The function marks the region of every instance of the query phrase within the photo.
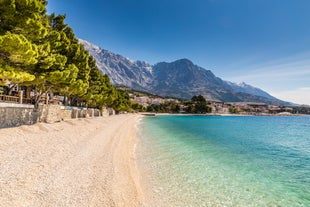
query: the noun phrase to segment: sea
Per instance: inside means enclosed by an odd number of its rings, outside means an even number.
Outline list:
[[[150,202],[149,206],[165,206],[196,207],[203,206],[248,207],[255,206],[278,207],[310,207],[310,116],[289,116],[285,117],[279,116],[155,116],[153,117],[144,117],[139,124],[139,141],[136,150],[136,159],[147,188],[147,198]]]

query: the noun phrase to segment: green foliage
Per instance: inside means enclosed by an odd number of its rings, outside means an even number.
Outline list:
[[[208,106],[206,101],[204,97],[201,95],[197,95],[199,96],[193,96],[191,100],[191,102],[187,102],[186,112],[189,113],[201,114],[210,113],[212,109]]]
[[[140,104],[136,102],[135,102],[131,104],[131,108],[135,111],[138,112],[145,112],[146,110],[147,109]]]
[[[7,64],[14,66],[27,66],[35,64],[37,62],[38,54],[38,50],[36,45],[31,43],[24,35],[12,34],[8,31],[5,35],[1,36],[0,37],[0,54],[2,59],[7,62]]]
[[[193,96],[191,100],[194,102],[199,103],[206,103],[206,99],[201,95],[197,95],[199,96]]]
[[[30,70],[33,65],[37,62],[37,47],[26,39],[23,35],[12,34],[8,32],[7,34],[0,36],[0,84],[4,85],[9,82],[12,82],[16,84],[34,80],[35,76],[31,74]]]
[[[123,91],[119,90],[116,89],[115,98],[114,102],[113,102],[112,106],[117,112],[124,111],[129,111],[131,107],[131,104],[130,99],[127,93]]]
[[[150,112],[167,113],[178,113],[180,112],[180,108],[179,104],[173,101],[166,101],[166,102],[158,104],[153,104],[149,105],[146,109],[146,111]]]
[[[0,0],[0,35],[4,34],[8,31],[18,34],[22,34],[30,40],[37,40],[42,38],[46,35],[48,30],[47,27],[46,14],[45,16],[46,11],[45,7],[47,3],[45,0]]]
[[[29,82],[34,80],[35,76],[32,71],[34,67],[38,62],[39,56],[38,49],[38,45],[34,43],[35,40],[39,40],[45,36],[47,29],[44,25],[45,24],[43,12],[45,12],[46,1],[30,0],[22,0],[18,1],[10,0],[1,0],[0,3],[0,74],[1,84],[6,84],[9,82],[15,84],[21,84],[25,82]]]
[[[88,65],[90,69],[89,78],[89,86],[87,90],[87,92],[83,97],[83,99],[90,105],[88,106],[96,107],[100,108],[104,106],[111,105],[115,99],[114,94],[114,89],[112,85],[110,83],[108,76],[104,75],[103,76],[97,67],[95,61],[92,57],[89,57],[88,61]]]
[[[229,110],[229,112],[234,114],[239,113],[238,109],[234,107],[230,107]]]
[[[77,40],[72,29],[65,22],[65,15],[46,14],[46,9],[47,1],[43,0],[0,0],[0,85],[4,86],[10,83],[14,85],[26,85],[35,87],[36,91],[41,91],[37,95],[37,101],[43,93],[54,92],[70,98],[75,104],[88,104],[89,106],[98,107],[109,106],[113,107],[118,111],[125,111],[130,110],[131,104],[128,94],[115,88],[110,82],[108,76],[101,74],[94,60]]]
[[[29,73],[25,72],[22,71],[17,68],[13,68],[5,64],[4,65],[0,59],[0,85],[5,86],[7,83],[12,82],[16,84],[22,83],[26,81],[31,81],[35,79],[35,76]]]

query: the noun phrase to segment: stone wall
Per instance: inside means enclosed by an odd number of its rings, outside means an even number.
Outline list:
[[[29,105],[27,106],[22,106],[18,104],[12,105],[0,105],[0,128],[14,127],[22,125],[30,125],[39,122],[53,123],[58,122],[65,120],[77,118],[81,118],[96,117],[104,115],[100,110],[96,109],[78,109],[80,108],[66,109],[59,105],[40,105],[37,111],[34,110],[33,106]],[[108,110],[106,110],[106,114],[109,114]]]
[[[0,128],[17,127],[15,126],[26,125],[36,124],[40,116],[40,112],[35,112],[33,108],[9,107],[0,107]]]
[[[102,112],[98,109],[80,109],[74,108],[71,110],[72,112],[71,118],[82,118],[97,117],[102,116]]]
[[[64,120],[68,120],[72,118],[72,110],[68,110],[62,109],[60,113],[60,116],[61,120],[66,121]]]
[[[40,111],[42,111],[42,113],[40,121],[48,123],[53,123],[65,120],[79,118],[85,118],[102,116],[102,113],[97,109],[83,109],[77,108],[67,109],[63,109],[63,107],[59,105],[44,105],[40,106]]]
[[[103,108],[102,111],[102,116],[108,117],[107,116],[115,115],[115,110],[112,108]]]
[[[65,120],[71,119],[72,117],[72,110],[68,110],[64,109],[59,105],[40,105],[39,107],[39,111],[41,111],[41,115],[39,121],[41,122],[52,123],[59,122]]]

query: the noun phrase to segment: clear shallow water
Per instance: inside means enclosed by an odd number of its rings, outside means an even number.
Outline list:
[[[147,182],[150,183],[153,200],[153,206],[290,206],[310,206],[310,117],[219,117],[197,116],[157,116],[155,117],[145,117],[141,124],[140,145],[137,150],[137,158]]]

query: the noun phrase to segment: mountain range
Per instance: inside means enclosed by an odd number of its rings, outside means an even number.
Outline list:
[[[180,59],[173,62],[160,62],[154,65],[152,65],[144,61],[135,61],[101,48],[85,40],[79,39],[79,41],[94,58],[98,67],[102,73],[107,74],[110,78],[112,84],[126,86],[136,90],[145,91],[154,94],[166,97],[171,97],[183,99],[189,99],[195,95],[203,95],[206,99],[211,101],[234,102],[260,102],[273,105],[291,105],[291,103],[280,100],[272,96],[266,92],[256,87],[243,83],[238,84],[223,80],[212,73],[213,72],[196,65],[187,59]]]

